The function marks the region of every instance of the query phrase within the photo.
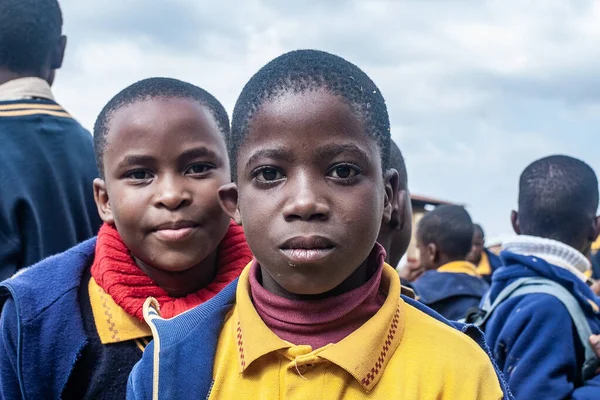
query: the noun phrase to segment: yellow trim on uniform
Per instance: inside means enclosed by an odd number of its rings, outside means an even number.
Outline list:
[[[600,236],[592,243],[591,248],[593,251],[597,251],[600,250]]]
[[[461,273],[476,277],[479,277],[476,266],[470,262],[464,261],[456,261],[445,264],[437,269],[438,272],[457,273]]]
[[[37,109],[54,110],[65,111],[61,106],[57,104],[29,103],[12,103],[10,104],[0,104],[0,111],[10,110],[31,109]]]
[[[485,276],[493,274],[492,273],[491,264],[490,266],[489,258],[486,252],[482,250],[480,262],[477,266],[477,273],[482,276]]]
[[[59,117],[72,118],[70,114],[65,111],[57,111],[41,109],[30,109],[26,110],[6,111],[0,111],[0,117],[11,117],[28,116],[40,114],[55,116]]]
[[[91,278],[88,285],[89,295],[96,327],[100,339],[103,344],[117,343],[130,340],[141,339],[152,336],[151,328],[144,322],[130,315],[114,301],[110,295],[109,295]]]
[[[503,395],[499,382],[489,357],[471,338],[409,305],[400,298],[400,284],[397,272],[391,267],[385,264],[380,289],[386,296],[385,302],[377,313],[357,330],[339,342],[314,350],[308,345],[289,343],[276,336],[264,323],[256,311],[251,300],[247,267],[240,276],[236,293],[236,303],[226,317],[218,340],[213,369],[213,385],[209,396],[209,400],[266,399],[356,400],[363,399],[419,399],[426,400],[449,399],[501,399]]]

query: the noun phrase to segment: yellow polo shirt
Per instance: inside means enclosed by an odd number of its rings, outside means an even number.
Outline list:
[[[152,336],[150,327],[144,322],[130,315],[114,301],[112,297],[108,294],[91,278],[88,285],[89,296],[96,327],[101,343],[106,344],[116,343],[133,340],[142,353]]]
[[[479,275],[484,276],[491,275],[492,273],[491,264],[490,266],[489,258],[486,252],[482,250],[481,258],[479,263],[476,268]]]
[[[364,399],[449,399],[502,399],[503,393],[491,362],[483,350],[466,335],[430,317],[404,302],[400,297],[400,282],[394,269],[385,264],[380,289],[388,295],[379,311],[360,328],[339,342],[315,350],[307,345],[295,345],[278,338],[264,323],[252,304],[248,277],[250,268],[245,269],[240,278],[236,294],[236,304],[227,315],[218,342],[213,373],[214,381],[209,400],[267,399],[271,400],[310,399],[345,400]]]

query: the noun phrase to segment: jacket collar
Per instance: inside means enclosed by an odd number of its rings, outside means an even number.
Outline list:
[[[12,80],[0,85],[0,101],[8,101],[30,99],[44,99],[54,101],[54,97],[49,84],[43,79],[36,77],[26,77]]]
[[[540,258],[551,264],[569,271],[581,280],[585,282],[588,278],[584,275],[591,267],[591,263],[583,254],[570,246],[554,240],[538,237],[524,235],[520,235],[505,241],[503,244],[503,250],[515,254]]]

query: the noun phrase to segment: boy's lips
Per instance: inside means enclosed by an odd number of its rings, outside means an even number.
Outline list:
[[[159,225],[152,231],[160,240],[165,241],[177,241],[185,239],[194,232],[194,230],[199,226],[196,222],[185,220],[180,220],[182,221],[169,222]]]
[[[334,242],[327,238],[320,236],[306,236],[302,237],[295,237],[287,240],[280,246],[280,250],[289,260],[291,264],[296,263],[303,264],[321,261],[329,255],[333,251],[336,246]]]

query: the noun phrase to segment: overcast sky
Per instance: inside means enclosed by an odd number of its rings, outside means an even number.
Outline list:
[[[60,0],[65,20],[64,30],[69,40],[65,62],[54,84],[58,100],[89,130],[103,105],[121,89],[137,80],[153,76],[167,76],[187,80],[213,93],[230,112],[243,85],[265,63],[286,51],[302,48],[322,49],[339,55],[363,68],[380,88],[388,104],[394,137],[406,158],[411,192],[465,204],[475,220],[483,224],[489,238],[510,233],[509,213],[516,206],[518,177],[527,164],[539,157],[559,153],[578,157],[600,170],[600,2],[580,0],[414,1],[379,0],[343,1],[212,0],[106,0],[102,1]]]

